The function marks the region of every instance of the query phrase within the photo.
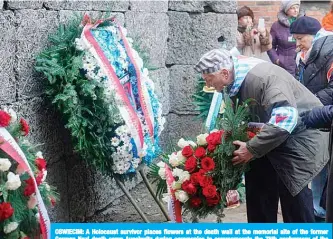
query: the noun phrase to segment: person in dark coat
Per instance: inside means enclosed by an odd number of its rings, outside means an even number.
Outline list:
[[[329,161],[328,148],[328,133],[322,132],[316,129],[306,129],[299,116],[300,113],[322,106],[321,102],[303,85],[292,77],[287,71],[271,63],[256,58],[241,56],[237,58],[232,56],[230,52],[224,49],[215,49],[203,55],[195,66],[195,70],[201,73],[208,87],[213,87],[220,92],[225,86],[233,100],[239,99],[241,103],[248,99],[254,99],[249,107],[252,116],[256,116],[257,120],[265,124],[259,133],[247,142],[236,141],[232,142],[238,147],[233,153],[232,164],[249,164],[249,170],[245,175],[247,213],[249,222],[277,222],[278,203],[280,198],[284,222],[315,222],[314,214],[312,192],[307,186]],[[211,105],[219,110],[219,105]]]
[[[325,106],[321,108],[314,108],[312,111],[301,114],[302,118],[302,120],[307,127],[310,128],[332,128],[333,110],[333,105],[328,105],[330,106]],[[329,176],[327,187],[326,206],[326,222],[333,223],[333,169],[332,165],[330,165]],[[332,163],[332,144],[333,138],[332,129],[331,131],[331,139],[330,146],[331,152],[330,150],[331,161]]]
[[[295,61],[296,53],[296,43],[293,38],[290,32],[290,27],[291,23],[295,21],[300,15],[300,1],[294,0],[282,0],[280,11],[277,16],[278,21],[274,22],[271,28],[270,33],[272,40],[272,49],[267,52],[271,62],[285,69],[291,74],[295,76],[296,65]]]
[[[298,66],[296,77],[300,82],[308,88],[311,92],[317,96],[324,105],[332,104],[333,84],[332,78],[333,64],[333,37],[332,33],[321,29],[321,24],[314,18],[304,16],[301,17],[291,24],[290,31],[296,40],[296,46],[300,49],[300,53],[297,56],[296,62]],[[325,215],[326,213],[324,208],[319,205],[323,194],[328,175],[327,168],[326,166],[312,182],[312,188],[314,200],[314,206],[316,219],[319,221],[325,219]]]

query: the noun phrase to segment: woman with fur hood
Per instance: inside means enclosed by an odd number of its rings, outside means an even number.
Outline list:
[[[274,64],[278,65],[286,70],[295,77],[296,65],[295,59],[296,55],[296,43],[290,31],[290,26],[300,15],[300,0],[282,0],[280,11],[277,16],[278,21],[274,22],[271,28],[270,34],[272,37],[272,49],[267,52],[270,59]]]
[[[267,29],[259,29],[254,28],[254,15],[251,9],[246,6],[244,6],[237,10],[238,20],[237,45],[237,49],[241,54],[246,56],[259,58],[265,60],[268,58],[266,53],[272,46],[272,40],[269,33]]]

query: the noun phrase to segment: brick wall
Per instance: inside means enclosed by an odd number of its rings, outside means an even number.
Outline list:
[[[281,1],[277,0],[278,1],[267,1],[260,0],[256,1],[238,1],[238,8],[245,5],[249,7],[253,10],[255,18],[255,22],[258,23],[258,18],[263,17],[268,28],[277,20],[277,14],[280,8]],[[301,8],[305,11],[307,16],[315,17],[321,22],[323,17],[329,10],[329,1],[303,1],[301,4]]]

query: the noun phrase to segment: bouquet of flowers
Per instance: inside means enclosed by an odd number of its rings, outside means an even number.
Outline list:
[[[201,134],[197,136],[196,142],[182,139],[178,141],[179,150],[169,155],[165,155],[160,162],[151,166],[150,176],[154,178],[154,183],[157,183],[157,195],[161,197],[169,203],[169,214],[173,221],[181,222],[181,208],[188,210],[196,217],[204,217],[209,214],[214,213],[221,217],[224,208],[237,205],[243,193],[241,190],[236,191],[242,184],[242,176],[246,168],[244,165],[238,166],[232,165],[233,152],[236,148],[232,141],[236,140],[245,141],[256,135],[248,130],[248,100],[241,105],[233,105],[229,97],[225,95],[225,111],[222,118],[218,120],[217,125],[218,130],[214,130],[209,133]]]
[[[47,175],[47,164],[41,152],[36,152],[34,147],[25,139],[29,132],[29,126],[23,118],[17,121],[17,114],[11,109],[0,110],[0,238],[9,239],[25,238],[24,239],[41,237],[46,238],[49,230],[49,221],[45,206],[54,206],[58,199],[58,195],[53,187],[48,184],[45,180]]]

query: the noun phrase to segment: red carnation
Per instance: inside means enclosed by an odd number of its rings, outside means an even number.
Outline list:
[[[195,171],[197,168],[197,159],[191,156],[191,157],[188,158],[185,163],[185,170],[191,173]]]
[[[206,155],[206,151],[205,148],[201,147],[198,147],[195,151],[194,155],[195,155],[196,158],[201,158],[205,156]]]
[[[247,135],[249,139],[251,139],[256,136],[256,134],[250,131],[247,131]]]
[[[189,157],[193,155],[193,149],[189,146],[185,146],[182,151],[182,155],[188,158]]]
[[[21,130],[24,136],[28,135],[29,131],[29,126],[26,121],[22,118],[20,119],[21,129]]]
[[[56,204],[56,200],[52,197],[50,197],[50,201],[52,206],[54,207]]]
[[[206,199],[208,207],[209,206],[214,206],[218,204],[220,202],[221,198],[220,194],[217,192],[215,196],[212,198],[208,198]]]
[[[200,206],[202,204],[202,200],[198,197],[194,197],[190,199],[190,205],[192,208],[196,208]]]
[[[44,175],[43,171],[39,171],[36,177],[36,182],[38,187],[42,182],[42,178],[43,180]]]
[[[183,182],[182,185],[182,189],[189,194],[193,194],[192,195],[196,193],[197,190],[195,186],[190,180],[187,180]]]
[[[9,202],[2,202],[4,203],[0,203],[0,221],[3,221],[9,218],[13,215],[14,211],[14,210]]]
[[[38,169],[41,171],[46,169],[46,163],[45,159],[41,158],[37,158],[35,161],[35,163]]]
[[[35,194],[35,186],[32,178],[31,177],[27,180],[25,180],[26,184],[24,191],[24,195],[28,197],[29,196],[31,196],[34,192]]]
[[[212,145],[208,145],[207,149],[210,153],[211,152],[215,151],[216,147],[216,145],[210,144]]]
[[[206,140],[209,146],[210,145],[217,145],[221,144],[221,141],[224,131],[222,130],[219,131],[210,133],[206,138]]]
[[[203,188],[203,195],[207,198],[213,198],[215,197],[217,193],[216,188],[214,185],[209,185]]]
[[[210,171],[214,169],[215,168],[215,164],[212,158],[208,157],[204,157],[201,161],[201,165],[202,169],[206,171]]]
[[[213,184],[213,180],[212,177],[208,176],[203,176],[199,182],[200,186],[202,187],[206,187]]]
[[[0,110],[0,127],[7,127],[10,123],[11,117],[7,112]]]

